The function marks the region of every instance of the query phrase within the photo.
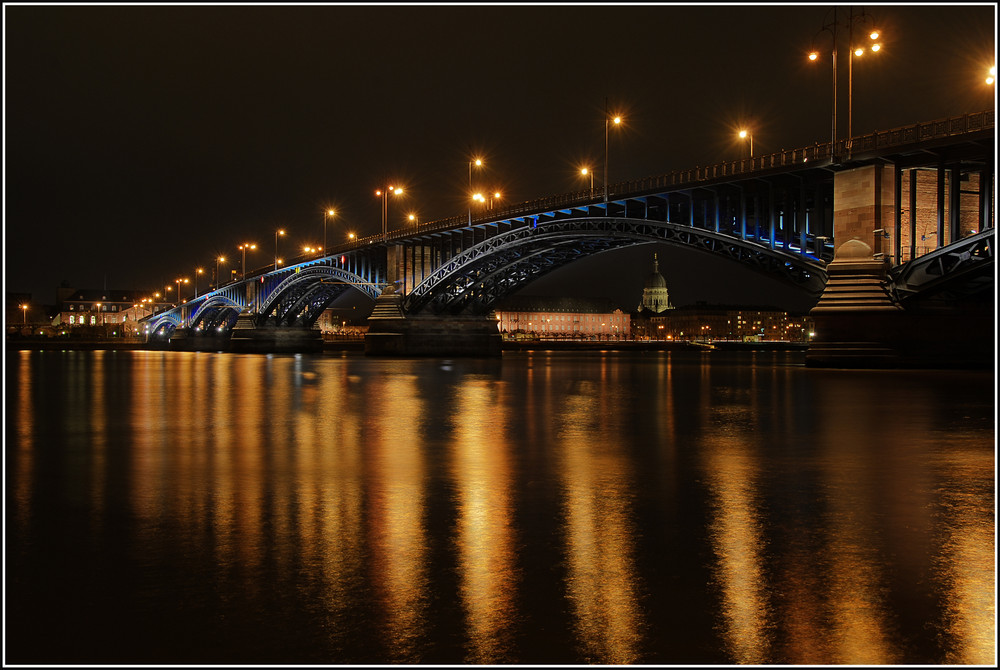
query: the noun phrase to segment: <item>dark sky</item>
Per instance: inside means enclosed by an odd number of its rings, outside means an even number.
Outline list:
[[[234,259],[239,242],[255,241],[263,248],[247,266],[260,267],[274,257],[274,229],[286,227],[281,256],[306,243],[321,243],[324,206],[336,206],[339,216],[328,225],[331,244],[349,230],[365,236],[381,229],[381,204],[373,190],[388,182],[402,184],[407,194],[390,206],[390,228],[412,210],[422,223],[465,212],[470,156],[482,155],[487,165],[474,179],[513,203],[582,188],[578,165],[603,163],[605,99],[626,118],[609,143],[612,182],[740,158],[737,127],[753,127],[755,155],[829,140],[831,115],[830,34],[820,30],[834,17],[829,5],[458,6],[58,6],[5,4],[5,290],[32,292],[34,302],[53,302],[60,281],[79,288],[146,289],[164,285],[223,254]],[[993,108],[996,94],[982,79],[995,54],[995,4],[870,6],[866,8],[883,32],[885,47],[877,58],[855,61],[853,98],[855,134]],[[660,248],[661,267],[675,302],[725,302],[745,289],[745,271],[687,251]],[[636,302],[654,250],[649,246],[599,257],[577,272],[579,292]],[[841,136],[846,134],[846,35],[840,33]],[[805,56],[814,41],[825,53],[822,63],[810,64]],[[541,293],[561,290],[556,276],[536,286]],[[781,287],[765,284],[775,301],[786,299]]]

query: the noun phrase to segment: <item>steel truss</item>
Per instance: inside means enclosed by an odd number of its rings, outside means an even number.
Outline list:
[[[586,217],[562,219],[540,223],[535,227],[522,227],[488,238],[445,262],[409,293],[402,303],[407,314],[429,311],[438,314],[450,313],[487,314],[495,302],[515,292],[531,281],[581,258],[613,249],[654,242],[672,244],[726,257],[773,278],[789,282],[814,295],[820,295],[827,281],[824,266],[803,256],[771,249],[759,243],[685,225],[643,219]]]
[[[992,292],[995,282],[992,250],[996,229],[989,228],[891,269],[887,287],[895,302],[907,308],[921,306],[932,307],[936,305],[954,304],[981,298]]]
[[[280,325],[299,325],[311,327],[328,305],[350,288],[355,288],[365,293],[374,300],[380,292],[374,284],[355,274],[338,267],[319,265],[305,268],[288,276],[270,292],[254,318],[255,324],[259,327],[269,324]]]

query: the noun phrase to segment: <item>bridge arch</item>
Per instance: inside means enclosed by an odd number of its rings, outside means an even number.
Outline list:
[[[190,327],[195,330],[202,329],[207,330],[220,329],[229,329],[234,324],[242,309],[241,305],[235,300],[221,293],[209,297],[200,305],[190,320]]]
[[[375,285],[359,275],[335,266],[318,265],[303,268],[281,281],[270,293],[261,305],[255,320],[259,327],[270,321],[280,325],[300,325],[311,327],[326,307],[337,298],[351,288],[360,290],[374,300],[381,292]]]
[[[151,319],[149,323],[149,329],[148,333],[149,337],[169,337],[175,329],[181,326],[181,320],[179,315],[172,312],[166,312]]]
[[[770,277],[793,285],[813,295],[820,295],[826,283],[826,274],[823,264],[807,256],[770,248],[762,244],[725,234],[674,223],[619,217],[562,219],[516,229],[484,240],[451,259],[429,275],[407,295],[403,302],[404,311],[410,315],[426,311],[438,314],[486,314],[498,300],[514,293],[541,276],[582,258],[615,249],[646,243],[664,243],[718,255]]]

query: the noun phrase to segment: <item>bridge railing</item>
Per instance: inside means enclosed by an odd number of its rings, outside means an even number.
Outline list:
[[[831,151],[831,143],[816,143],[811,146],[706,166],[673,171],[669,173],[609,185],[609,194],[619,200],[663,190],[678,189],[717,179],[731,178],[771,169],[780,168],[845,157],[849,155],[889,148],[993,128],[995,123],[995,111],[989,110],[872,133],[838,141]],[[603,204],[603,192],[597,188],[555,195],[507,206],[471,216],[471,224],[475,225],[525,217],[565,207],[580,207]],[[417,235],[457,229],[470,222],[468,215],[459,215],[407,228],[390,231],[385,240],[401,240]],[[383,241],[383,236],[379,234],[360,239],[339,249],[352,250]]]

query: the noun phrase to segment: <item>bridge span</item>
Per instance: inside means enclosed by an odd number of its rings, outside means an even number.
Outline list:
[[[981,294],[991,284],[994,219],[994,113],[989,111],[877,132],[832,145],[828,143],[610,185],[607,200],[601,190],[580,191],[392,231],[332,248],[325,255],[274,270],[259,271],[144,320],[149,338],[178,348],[252,350],[308,350],[322,344],[314,325],[323,310],[347,291],[362,291],[375,302],[366,349],[370,353],[499,354],[499,335],[488,317],[496,302],[550,272],[588,256],[637,244],[664,243],[712,254],[793,286],[818,299],[818,311],[852,311],[865,306],[846,300],[844,291],[830,295],[831,275],[844,243],[852,263],[870,262],[863,284],[874,290],[880,307],[903,311],[944,304],[955,295]]]

